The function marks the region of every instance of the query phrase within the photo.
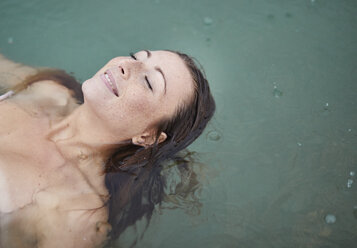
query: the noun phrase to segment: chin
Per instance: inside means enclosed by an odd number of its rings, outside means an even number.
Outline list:
[[[82,86],[82,90],[84,97],[85,100],[96,99],[101,99],[106,98],[105,93],[103,90],[104,88],[102,84],[94,77],[93,77],[83,82]]]
[[[86,80],[86,81],[82,83],[82,90],[84,98],[84,102],[87,102],[91,100],[89,99],[91,99],[94,92],[92,91],[94,91],[92,86],[90,85],[92,84],[90,79]]]
[[[92,78],[87,80],[82,84],[82,90],[84,98],[84,105],[86,105],[90,110],[91,108],[91,112],[102,119],[106,119],[107,117],[105,116],[112,103],[110,96],[106,91],[107,89],[103,87],[102,83],[97,81],[95,77]]]

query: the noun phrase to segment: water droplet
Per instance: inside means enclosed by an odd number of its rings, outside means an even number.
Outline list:
[[[353,176],[351,177],[355,176],[355,171],[350,171],[349,175],[350,173],[350,176]]]
[[[330,104],[326,103],[325,104],[323,108],[323,114],[326,115],[330,112],[329,105]]]
[[[278,87],[274,86],[273,92],[273,96],[277,98],[281,97],[283,94],[283,92],[276,88]]]
[[[298,146],[302,146],[302,145],[299,141],[297,144]]]
[[[347,182],[347,188],[351,188],[353,183],[353,180],[352,179],[348,179]]]
[[[336,217],[334,215],[330,214],[328,214],[327,216],[326,214],[325,221],[327,224],[332,224],[336,222]]]
[[[10,37],[8,39],[8,44],[12,44],[13,43],[13,39],[14,38]]]
[[[221,136],[218,132],[214,131],[209,131],[207,135],[209,140],[214,141],[219,141],[221,138]]]
[[[211,25],[212,25],[213,21],[210,17],[205,17],[204,20],[204,24],[208,26]]]

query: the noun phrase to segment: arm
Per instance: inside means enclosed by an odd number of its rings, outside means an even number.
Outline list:
[[[16,63],[16,62],[10,60],[1,54],[0,55],[0,92],[1,92],[7,89],[11,88],[20,83],[28,76],[35,74],[37,71],[37,69],[20,63]]]

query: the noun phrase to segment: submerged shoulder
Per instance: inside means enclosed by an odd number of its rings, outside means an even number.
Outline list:
[[[79,104],[77,100],[73,95],[73,91],[69,89],[61,84],[51,80],[41,80],[30,85],[25,89],[19,92],[13,96],[10,100],[24,108],[30,111],[39,111],[47,115],[56,115],[63,116],[67,115],[75,109]]]

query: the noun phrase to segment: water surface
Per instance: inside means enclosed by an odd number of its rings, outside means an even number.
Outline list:
[[[217,103],[217,113],[204,134],[189,148],[198,153],[200,160],[205,167],[200,173],[202,188],[196,195],[202,205],[198,211],[183,207],[172,210],[166,209],[156,212],[148,229],[134,247],[171,247],[207,247],[355,247],[357,240],[357,176],[353,173],[357,171],[357,2],[352,0],[302,0],[296,1],[264,0],[211,0],[191,1],[187,0],[95,1],[1,0],[0,5],[0,51],[13,60],[36,66],[58,67],[74,73],[81,82],[90,77],[112,57],[146,49],[172,49],[185,52],[197,58],[204,67]],[[134,232],[128,229],[120,242],[124,248],[133,240]]]

